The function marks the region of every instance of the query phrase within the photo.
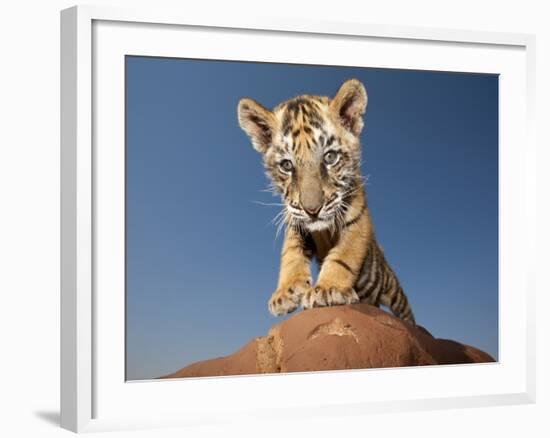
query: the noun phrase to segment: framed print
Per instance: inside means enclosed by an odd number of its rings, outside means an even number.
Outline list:
[[[534,318],[533,299],[534,147],[532,135],[534,41],[533,36],[245,17],[223,17],[78,6],[61,13],[62,133],[62,410],[62,426],[73,431],[85,431],[200,424],[292,413],[293,417],[534,402]]]

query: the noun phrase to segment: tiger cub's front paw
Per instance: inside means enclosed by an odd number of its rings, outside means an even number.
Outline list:
[[[311,280],[307,279],[301,279],[286,283],[279,287],[272,295],[268,303],[270,313],[276,316],[283,315],[292,312],[299,306],[301,298],[305,293],[311,289]]]
[[[303,308],[307,309],[308,308],[321,307],[335,305],[350,304],[359,302],[359,297],[353,288],[347,288],[327,287],[320,285],[318,285],[304,294],[301,301]]]

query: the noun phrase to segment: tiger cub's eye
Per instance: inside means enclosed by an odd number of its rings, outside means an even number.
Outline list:
[[[287,173],[292,171],[293,169],[293,165],[291,161],[289,160],[282,160],[279,165],[281,169],[282,170]]]
[[[338,154],[337,152],[333,151],[328,151],[324,156],[324,161],[326,165],[331,165],[335,164],[338,160],[339,155]]]

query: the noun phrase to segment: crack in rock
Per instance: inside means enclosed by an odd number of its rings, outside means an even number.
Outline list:
[[[309,340],[314,339],[319,336],[333,335],[338,336],[350,336],[354,339],[356,343],[359,343],[359,340],[350,323],[346,322],[339,318],[335,318],[335,319],[327,323],[322,324],[318,326],[308,335],[307,339]]]
[[[259,373],[280,373],[281,371],[283,344],[282,338],[276,329],[272,329],[266,337],[260,337],[256,339],[256,366]]]

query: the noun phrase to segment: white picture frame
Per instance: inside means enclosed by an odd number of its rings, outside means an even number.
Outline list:
[[[96,6],[78,6],[61,11],[61,426],[75,432],[215,423],[253,418],[268,421],[283,413],[296,418],[317,415],[359,415],[372,412],[528,403],[535,401],[534,279],[535,167],[535,147],[533,135],[535,36],[529,35],[378,25],[363,23],[316,22],[293,18],[252,17],[237,13],[230,17],[198,16],[189,11],[135,10]],[[121,363],[124,359],[123,267],[120,257],[124,244],[123,214],[118,207],[123,200],[123,114],[124,78],[120,71],[124,54],[235,59],[258,61],[349,64],[348,45],[360,45],[372,58],[355,60],[354,65],[401,68],[500,73],[501,77],[499,119],[500,150],[499,175],[500,220],[499,363],[383,370],[364,370],[270,376],[209,378],[168,381],[125,382]],[[291,43],[308,39],[308,59],[290,49]],[[192,49],[180,43],[193,37]],[[324,44],[322,52],[315,49],[320,40]],[[285,396],[298,386],[291,398]]]

